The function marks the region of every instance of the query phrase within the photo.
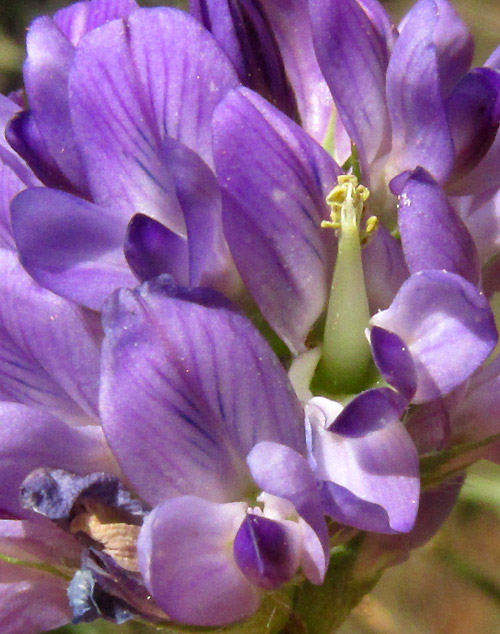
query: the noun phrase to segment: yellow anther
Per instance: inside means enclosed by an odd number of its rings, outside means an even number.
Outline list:
[[[343,174],[337,177],[338,183],[327,196],[326,201],[331,208],[330,221],[322,221],[321,226],[331,228],[338,229],[346,222],[354,222],[359,226],[365,203],[369,196],[369,190],[364,186],[359,184],[357,177],[353,174]]]

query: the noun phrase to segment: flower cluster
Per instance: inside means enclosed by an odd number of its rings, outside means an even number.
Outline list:
[[[500,232],[500,47],[482,67],[471,69],[474,42],[449,0],[419,0],[397,29],[377,0],[191,0],[190,13],[171,8],[142,9],[132,0],[83,0],[30,25],[22,91],[1,98],[0,295],[0,630],[6,634],[35,634],[69,622],[140,620],[180,632],[195,626],[278,633],[293,619],[306,631],[330,633],[385,567],[434,535],[455,502],[466,466],[483,457],[500,462],[500,370],[494,309],[498,307]]]

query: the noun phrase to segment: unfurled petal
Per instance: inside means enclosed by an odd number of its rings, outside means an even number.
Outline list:
[[[91,323],[83,312],[71,303],[38,286],[26,273],[19,264],[15,255],[2,249],[0,253],[0,265],[2,272],[0,279],[0,294],[2,298],[0,305],[0,398],[43,408],[63,417],[67,422],[84,422],[88,424],[97,418],[97,407],[99,364],[99,351]]]
[[[354,143],[358,146],[362,162],[365,167],[379,154],[388,149],[389,135],[389,123],[385,95],[385,74],[389,57],[388,45],[384,33],[380,31],[378,21],[372,20],[362,3],[355,0],[310,0],[309,4],[311,15],[314,43],[318,62],[328,84],[345,127]]]
[[[306,413],[313,431],[312,456],[315,462],[315,475],[322,483],[322,495],[325,512],[337,521],[366,530],[388,533],[409,531],[413,526],[418,508],[419,486],[419,463],[415,446],[400,420],[406,401],[393,391],[384,388],[364,392],[350,402],[342,412],[330,422],[337,410],[335,406],[332,417],[328,400],[323,398],[314,398],[308,404]]]
[[[478,252],[483,268],[483,288],[487,288],[488,269],[484,267],[493,262],[494,267],[494,258],[500,250],[500,191],[494,188],[472,196],[451,197],[452,204],[456,206],[472,236]]]
[[[13,232],[23,265],[40,284],[65,297],[99,311],[104,300],[114,289],[124,286],[135,286],[136,280],[127,265],[122,249],[127,223],[127,214],[116,208],[104,208],[67,193],[46,188],[32,188],[21,193],[13,202],[11,207]]]
[[[124,251],[128,264],[139,279],[145,281],[164,273],[171,274],[177,284],[189,285],[189,264],[188,243],[186,238],[178,235],[154,219],[143,214],[136,214],[132,219],[127,229],[124,246]]]
[[[22,510],[19,501],[19,487],[28,474],[40,467],[50,467],[66,469],[78,474],[92,473],[97,471],[116,472],[117,468],[106,444],[101,428],[97,426],[73,427],[42,411],[13,403],[1,403],[0,408],[0,509],[21,517],[37,517],[32,512]]]
[[[124,290],[112,297],[105,308],[105,329],[107,334],[104,342],[101,411],[106,434],[119,461],[140,494],[153,505],[175,494],[195,494],[214,501],[229,501],[247,489],[249,474],[244,460],[251,448],[262,439],[283,442],[300,451],[304,446],[301,409],[284,370],[266,343],[248,320],[233,309],[227,301],[215,292],[201,289],[189,290],[176,287],[167,279],[159,278],[133,292]]]
[[[480,264],[475,244],[469,231],[457,212],[450,205],[444,192],[435,180],[423,168],[417,168],[410,176],[399,195],[398,220],[402,244],[406,262],[411,273],[429,269],[441,269],[460,275],[473,284],[478,284],[480,276]]]
[[[331,271],[334,242],[333,233],[320,228],[321,221],[329,216],[325,198],[335,183],[340,169],[325,151],[292,122],[257,95],[246,88],[231,92],[217,110],[214,121],[215,154],[219,180],[227,195],[224,200],[224,228],[230,249],[243,280],[253,296],[267,321],[294,350],[300,350],[308,332],[324,308]],[[250,125],[253,134],[247,134]]]
[[[246,503],[217,504],[191,496],[181,496],[165,502],[153,510],[145,521],[139,537],[138,548],[141,571],[148,587],[155,600],[172,619],[193,625],[216,626],[247,618],[257,610],[260,601],[259,592],[241,571],[237,564],[230,546],[246,513]]]
[[[247,457],[247,461],[254,480],[263,491],[291,502],[300,516],[309,526],[304,543],[305,555],[302,565],[306,575],[312,583],[319,584],[323,581],[329,558],[328,535],[321,505],[317,482],[310,466],[304,457],[289,447],[272,442],[260,442],[252,450]]]
[[[489,68],[480,68],[472,71],[466,75],[453,91],[446,103],[451,132],[455,148],[455,161],[453,178],[458,179],[477,165],[489,150],[496,136],[500,121],[500,72]]]
[[[70,102],[75,133],[89,178],[91,192],[98,205],[127,207],[147,215],[164,214],[167,226],[178,233],[184,230],[182,215],[172,207],[172,184],[164,153],[164,139],[171,136],[196,152],[211,166],[212,158],[210,122],[214,108],[228,89],[238,84],[234,68],[210,35],[194,18],[174,9],[159,8],[135,11],[127,20],[113,21],[87,35],[79,44],[70,80]]]
[[[387,99],[392,126],[393,144],[389,168],[392,176],[421,165],[426,169],[441,183],[447,179],[453,166],[454,150],[448,123],[441,85],[440,62],[435,41],[436,33],[439,28],[439,10],[435,0],[421,0],[409,13],[399,37],[395,44],[387,72]]]
[[[417,377],[417,390],[413,400],[418,403],[432,400],[448,393],[467,379],[483,362],[495,347],[498,337],[492,313],[487,300],[474,286],[457,275],[443,271],[429,270],[413,275],[404,283],[390,307],[372,317],[371,324],[395,334],[402,342],[413,360]],[[399,372],[396,355],[391,374],[397,377]],[[390,377],[385,368],[380,368],[389,381]]]

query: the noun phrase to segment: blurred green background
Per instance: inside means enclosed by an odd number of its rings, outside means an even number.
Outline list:
[[[373,593],[366,597],[341,629],[339,634],[500,634],[500,468],[488,463],[475,466],[463,489],[458,505],[438,536],[424,548],[412,555],[408,562],[387,572]],[[20,70],[24,55],[25,30],[35,16],[50,13],[69,3],[62,0],[0,0],[0,91],[5,93],[21,86]],[[455,0],[454,4],[471,29],[476,39],[476,63],[481,65],[500,42],[500,0]],[[57,634],[111,634],[115,632],[135,634],[147,631],[140,626],[124,626],[120,628],[101,622],[94,624],[59,629]],[[388,0],[385,4],[397,21],[412,4],[412,0]],[[139,0],[142,6],[166,4],[159,0]],[[187,5],[182,0],[168,4]]]

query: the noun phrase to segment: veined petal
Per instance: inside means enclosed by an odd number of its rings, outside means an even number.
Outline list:
[[[469,231],[457,212],[451,206],[439,184],[422,168],[417,168],[409,177],[399,195],[398,220],[402,244],[406,262],[411,273],[429,269],[441,269],[460,275],[473,284],[477,285],[480,277],[480,263],[475,243]]]
[[[439,10],[435,0],[420,0],[408,14],[399,37],[394,47],[387,71],[387,99],[392,125],[393,143],[389,168],[391,177],[420,165],[426,169],[441,183],[447,179],[453,166],[454,150],[446,114],[440,71],[438,50],[435,42],[436,32],[439,28]]]
[[[0,253],[0,265],[2,272],[0,281],[0,398],[46,409],[70,422],[88,424],[97,418],[97,399],[99,368],[99,349],[90,321],[80,309],[71,303],[38,286],[23,270],[14,254],[2,249]]]
[[[32,188],[20,193],[11,204],[13,232],[23,265],[40,284],[65,297],[95,310],[100,310],[104,299],[115,289],[124,286],[135,286],[136,280],[128,267],[122,251],[128,217],[118,208],[104,208],[67,193],[46,188]]]
[[[262,439],[283,442],[301,451],[304,446],[301,409],[284,370],[264,340],[247,319],[235,311],[223,297],[212,291],[200,289],[189,290],[177,287],[167,279],[159,278],[134,292],[123,290],[111,297],[104,311],[106,337],[104,342],[101,405],[103,425],[113,451],[137,490],[148,502],[155,504],[173,495],[192,494],[217,502],[229,501],[246,489],[250,478],[244,459],[252,447]]]
[[[214,140],[218,178],[227,195],[224,201],[224,228],[230,249],[242,278],[267,320],[276,331],[294,350],[300,350],[308,332],[324,308],[335,246],[333,233],[320,229],[320,222],[329,216],[325,198],[335,183],[340,169],[330,156],[295,124],[254,93],[246,89],[238,89],[230,94],[217,109],[214,120]]]
[[[249,617],[257,610],[260,600],[260,593],[239,569],[230,546],[246,513],[246,503],[217,504],[194,496],[181,496],[165,502],[153,510],[146,519],[140,533],[138,545],[140,568],[150,592],[160,607],[173,619],[188,624],[206,626],[220,626]]]
[[[0,509],[20,518],[27,517],[38,518],[33,512],[22,510],[19,501],[19,487],[28,474],[40,467],[63,468],[78,474],[85,474],[100,471],[116,473],[117,467],[104,439],[101,428],[93,425],[85,427],[73,427],[40,410],[13,403],[0,403]]]
[[[328,84],[345,127],[354,143],[358,146],[362,163],[365,167],[388,147],[390,127],[385,96],[385,74],[389,57],[389,52],[384,33],[380,32],[378,24],[365,9],[362,3],[357,0],[310,0],[309,4],[311,16],[314,44],[319,65]]]
[[[412,401],[418,403],[433,400],[447,394],[466,380],[483,362],[495,347],[498,337],[492,313],[487,300],[474,286],[456,274],[435,270],[428,270],[412,275],[403,285],[389,308],[373,316],[370,323],[397,335],[411,355],[417,376],[417,389]],[[393,376],[398,376],[398,367],[394,356]],[[390,375],[381,368],[386,378],[390,381]]]
[[[172,230],[183,233],[184,225],[180,209],[168,208],[172,203],[172,185],[164,155],[164,139],[168,136],[175,138],[199,154],[211,166],[212,158],[210,121],[215,107],[227,91],[238,83],[233,67],[212,37],[195,19],[178,10],[159,8],[137,10],[126,20],[114,21],[88,34],[79,45],[70,79],[70,102],[75,133],[88,175],[91,191],[95,201],[106,206],[124,206],[162,220],[161,214],[166,214],[165,223]]]

